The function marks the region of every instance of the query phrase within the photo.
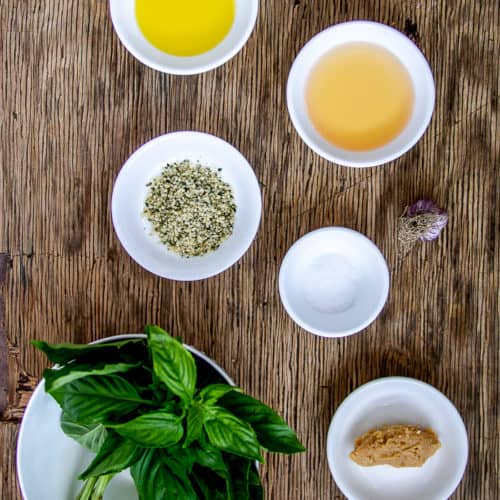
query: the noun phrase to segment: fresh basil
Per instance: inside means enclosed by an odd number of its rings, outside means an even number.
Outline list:
[[[139,445],[146,448],[167,448],[174,445],[180,441],[184,433],[181,418],[177,415],[160,411],[147,413],[125,423],[119,424],[107,425],[122,436],[129,439]]]
[[[45,380],[45,389],[47,393],[59,389],[64,385],[75,380],[91,375],[97,376],[102,375],[108,375],[118,373],[123,373],[138,367],[138,364],[132,364],[120,363],[95,366],[88,364],[73,364],[66,365],[58,369],[48,369],[44,370],[43,376]]]
[[[229,479],[229,470],[223,458],[222,452],[218,449],[208,444],[203,446],[203,448],[195,447],[191,448],[193,455],[194,461],[201,466],[211,470],[224,479]]]
[[[251,466],[249,472],[248,481],[249,479],[249,493],[251,500],[263,500],[264,496],[263,488],[261,482],[260,477],[255,467],[256,466]]]
[[[86,448],[96,453],[99,451],[107,437],[108,432],[107,432],[106,427],[101,424],[81,424],[71,419],[67,413],[63,413],[61,416],[61,428],[65,434],[73,439]]]
[[[76,360],[87,354],[95,354],[98,352],[107,352],[119,349],[129,344],[137,344],[145,342],[141,339],[133,339],[135,338],[121,341],[92,344],[69,344],[65,343],[59,344],[52,344],[42,341],[34,340],[30,343],[43,352],[44,352],[49,360],[54,363],[63,364]]]
[[[260,446],[256,435],[251,426],[241,420],[223,408],[217,407],[211,407],[209,416],[207,416],[204,426],[206,432],[209,440],[212,445],[224,451],[240,456],[261,462],[265,462],[260,452]]]
[[[149,347],[151,351],[154,372],[163,383],[187,405],[194,395],[196,383],[196,365],[192,355],[179,341],[168,335],[165,331],[158,327],[150,325],[145,328],[148,338]]]
[[[135,387],[121,377],[114,375],[104,375],[102,376],[89,376],[71,382],[56,390],[50,392],[66,413],[73,419],[82,423],[103,423],[118,415],[128,414],[143,404],[148,402],[141,399]]]
[[[263,500],[263,490],[254,461],[263,462],[262,449],[292,453],[304,450],[295,434],[275,412],[259,401],[243,394],[240,389],[221,383],[208,384],[220,381],[218,373],[211,374],[209,365],[193,358],[189,350],[159,327],[147,326],[147,338],[93,345],[49,344],[42,342],[33,343],[60,366],[44,371],[45,389],[62,407],[61,428],[66,434],[97,454],[80,477],[85,481],[77,500],[101,500],[109,482],[119,472],[129,467],[141,500],[177,499],[188,500]]]
[[[93,477],[89,477],[85,482],[85,484],[82,490],[76,499],[77,500],[103,500],[104,493],[109,483],[116,474],[114,473]]]
[[[212,405],[216,403],[220,398],[229,393],[233,391],[241,392],[241,389],[225,384],[213,384],[206,387],[199,392],[199,398],[204,404],[208,405]]]
[[[110,432],[96,456],[83,473],[79,477],[82,481],[92,477],[106,475],[119,472],[129,467],[139,460],[143,451],[133,442],[124,439],[118,435]]]
[[[298,440],[295,433],[276,412],[258,400],[242,393],[232,392],[220,399],[218,404],[228,410],[242,420],[248,423],[252,427],[256,434],[260,445],[270,451],[290,454],[305,451],[305,449]]]
[[[250,500],[249,491],[249,473],[251,465],[251,461],[237,457],[229,456],[225,459],[229,466],[230,473],[227,482],[228,500]]]
[[[197,402],[193,402],[191,406],[189,407],[187,417],[187,432],[185,441],[183,446],[188,447],[192,443],[198,439],[203,431],[203,425],[205,416],[205,412],[202,404]]]
[[[162,452],[161,458],[174,474],[184,482],[189,482],[189,475],[192,471],[192,468],[194,464],[194,457],[184,449],[177,447],[171,447],[168,451],[165,449],[161,450]]]
[[[163,451],[151,449],[144,452],[141,457],[131,468],[131,473],[137,488],[141,500],[170,499],[198,500],[196,493],[189,481],[184,480],[175,475],[164,459]]]
[[[193,482],[199,492],[199,498],[206,500],[228,500],[228,495],[226,485],[220,478],[209,470],[195,466],[191,475],[192,482]]]

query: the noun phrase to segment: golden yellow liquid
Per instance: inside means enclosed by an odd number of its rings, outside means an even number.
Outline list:
[[[135,11],[138,24],[145,38],[153,45],[159,49],[171,55],[180,56],[194,56],[207,52],[219,44],[229,32],[234,21],[235,13],[235,0],[136,0]]]
[[[406,126],[412,114],[414,102],[414,88],[409,73],[396,56],[384,48],[370,43],[359,42],[344,45],[334,49],[322,57],[315,65],[306,84],[305,96],[309,117],[317,131],[328,141],[338,147],[353,151],[366,151],[383,146],[398,136]]]

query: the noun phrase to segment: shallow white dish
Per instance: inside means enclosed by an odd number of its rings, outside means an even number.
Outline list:
[[[326,227],[307,234],[294,243],[283,259],[279,275],[279,291],[283,305],[288,313],[297,324],[312,333],[327,337],[340,337],[353,334],[367,327],[379,314],[387,299],[389,288],[389,273],[386,261],[377,247],[365,236],[351,229],[340,227]]]
[[[229,32],[222,42],[211,50],[201,55],[189,57],[179,57],[170,55],[156,48],[143,35],[138,25],[135,14],[135,0],[110,0],[110,14],[115,31],[123,44],[131,54],[144,64],[156,70],[171,74],[184,75],[198,74],[215,68],[225,63],[240,51],[248,39],[254,27],[257,17],[259,4],[259,0],[235,0],[235,19]]]
[[[76,478],[86,467],[95,455],[64,434],[60,428],[61,409],[52,397],[45,393],[43,380],[37,387],[33,393],[24,415],[19,434],[17,452],[17,471],[22,495],[24,500],[71,500],[75,499],[83,484]],[[110,482],[105,495],[105,500],[138,500],[138,496],[131,476],[129,471],[123,471]]]
[[[435,89],[433,77],[428,62],[416,45],[400,32],[386,25],[367,21],[353,21],[332,26],[317,34],[301,49],[290,70],[287,87],[287,104],[291,120],[298,133],[307,145],[318,154],[328,160],[344,166],[357,167],[368,167],[384,164],[397,158],[413,147],[426,130],[432,116],[435,100]],[[382,147],[364,152],[353,152],[335,146],[322,137],[316,130],[309,118],[305,98],[305,87],[312,69],[320,58],[328,52],[341,45],[354,42],[366,42],[379,45],[393,53],[408,71],[414,86],[415,97],[413,113],[405,129],[392,141]]]
[[[169,279],[185,281],[204,279],[220,273],[236,262],[246,251],[255,237],[260,222],[261,212],[261,196],[259,184],[253,170],[245,158],[231,145],[219,138],[205,133],[185,131],[171,133],[155,138],[142,146],[125,162],[116,179],[113,191],[111,206],[113,224],[117,235],[124,248],[135,261],[150,272]],[[151,231],[151,227],[142,214],[147,193],[146,183],[159,174],[166,163],[185,160],[201,163],[216,170],[220,169],[220,177],[232,186],[237,208],[233,233],[217,250],[200,257],[185,258],[167,249]]]
[[[45,392],[43,379],[35,389],[25,411],[19,432],[17,447],[17,472],[23,500],[71,500],[75,499],[83,484],[76,478],[86,467],[95,455],[64,434],[60,427],[61,409],[52,397]],[[130,473],[127,469],[112,479],[105,492],[104,500],[138,500],[137,492]],[[204,354],[192,347],[187,346],[191,352],[205,361],[224,377],[229,384],[235,384],[225,371]],[[109,337],[96,342],[120,341],[130,338],[145,337],[145,334],[128,334]]]
[[[337,409],[331,423],[327,440],[327,453],[329,466],[335,482],[349,500],[446,500],[457,487],[464,473],[468,458],[468,438],[462,418],[454,406],[440,391],[425,383],[411,378],[399,377],[388,377],[375,380],[360,387],[351,393]],[[390,466],[360,467],[348,457],[354,446],[354,442],[357,437],[372,429],[392,424],[411,424],[433,429],[440,439],[442,447],[419,468],[394,468]]]

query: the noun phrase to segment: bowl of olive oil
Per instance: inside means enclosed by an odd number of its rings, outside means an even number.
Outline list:
[[[365,21],[355,21],[335,25],[323,31],[314,37],[301,49],[292,66],[287,85],[287,105],[292,122],[300,136],[309,147],[326,159],[341,165],[355,167],[367,167],[380,165],[396,159],[410,149],[421,138],[429,123],[434,109],[435,95],[434,81],[429,65],[421,51],[405,35],[386,25]]]
[[[132,55],[147,66],[165,73],[183,75],[198,74],[215,68],[223,64],[235,55],[245,44],[254,28],[258,11],[258,0],[110,0],[110,14],[114,28],[120,40]]]

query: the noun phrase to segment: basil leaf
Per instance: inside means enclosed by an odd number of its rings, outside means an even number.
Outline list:
[[[168,452],[164,448],[161,458],[166,465],[180,480],[184,482],[191,483],[188,475],[192,470],[193,462],[191,456],[186,453],[183,453],[184,450],[175,450],[169,449]]]
[[[139,460],[131,468],[131,473],[141,500],[168,499],[199,500],[189,480],[184,480],[180,478],[173,472],[164,459],[164,455],[162,450],[149,449],[144,452]]]
[[[198,439],[203,431],[203,424],[205,416],[203,406],[199,403],[193,402],[191,406],[189,407],[187,417],[187,433],[185,441],[184,446],[187,447],[194,441]]]
[[[138,417],[125,423],[121,424],[107,425],[122,436],[131,440],[143,447],[148,448],[166,448],[179,442],[182,437],[184,432],[182,424],[182,419],[177,415],[160,411],[145,414]]]
[[[132,369],[137,368],[140,364],[127,364],[123,363],[113,364],[107,364],[98,366],[87,364],[80,364],[72,363],[57,369],[48,369],[44,370],[43,375],[45,382],[45,389],[47,393],[58,389],[71,381],[91,375],[107,375],[115,373],[122,373]]]
[[[199,393],[199,397],[201,401],[205,404],[210,405],[214,404],[222,397],[232,391],[240,392],[241,390],[239,388],[225,384],[212,384],[202,389]]]
[[[86,448],[96,453],[99,451],[107,437],[107,432],[105,427],[101,424],[93,424],[87,425],[78,423],[71,419],[67,413],[62,413],[60,422],[61,428],[65,434],[73,439]]]
[[[290,454],[305,451],[305,449],[299,441],[295,433],[276,412],[260,401],[242,393],[232,392],[220,399],[218,404],[230,411],[240,419],[250,424],[254,430],[261,445],[269,451]]]
[[[230,472],[227,482],[228,500],[249,500],[249,472],[251,464],[249,460],[227,455],[226,460],[228,464]]]
[[[90,477],[94,477],[113,473],[117,473],[129,467],[138,461],[143,451],[134,443],[124,439],[113,433],[109,433],[100,450],[84,472],[78,478],[84,480]]]
[[[229,472],[226,464],[223,459],[222,452],[218,449],[209,445],[202,447],[191,447],[190,450],[194,456],[194,461],[202,467],[210,469],[223,479],[229,479]]]
[[[135,410],[139,405],[149,403],[141,399],[134,386],[119,376],[113,375],[105,375],[101,376],[89,376],[73,381],[50,393],[70,418],[81,423],[102,423],[117,415],[122,416]]]
[[[166,332],[156,326],[150,325],[145,328],[148,338],[148,342],[152,357],[154,372],[166,385],[171,391],[182,399],[186,405],[190,402],[194,394],[196,381],[196,365],[193,356],[180,342],[173,338]]]
[[[251,500],[264,500],[264,494],[260,476],[257,471],[255,465],[251,464],[253,465],[250,467],[248,479],[249,479],[249,494]]]
[[[201,493],[200,499],[208,500],[228,500],[225,482],[221,481],[217,476],[210,471],[201,467],[195,467],[191,475],[191,479],[200,491]]]
[[[100,351],[108,351],[118,349],[128,344],[140,343],[144,343],[144,339],[136,339],[135,338],[121,341],[95,344],[71,344],[67,343],[57,344],[50,344],[44,341],[35,340],[31,341],[32,345],[45,353],[49,360],[54,363],[63,364],[67,363],[70,361],[77,359],[86,354],[92,353],[96,353]]]
[[[209,440],[212,445],[222,450],[242,457],[264,462],[260,452],[260,446],[255,433],[250,425],[240,420],[236,416],[224,409],[219,407],[211,407],[204,424],[204,428],[207,434]]]

